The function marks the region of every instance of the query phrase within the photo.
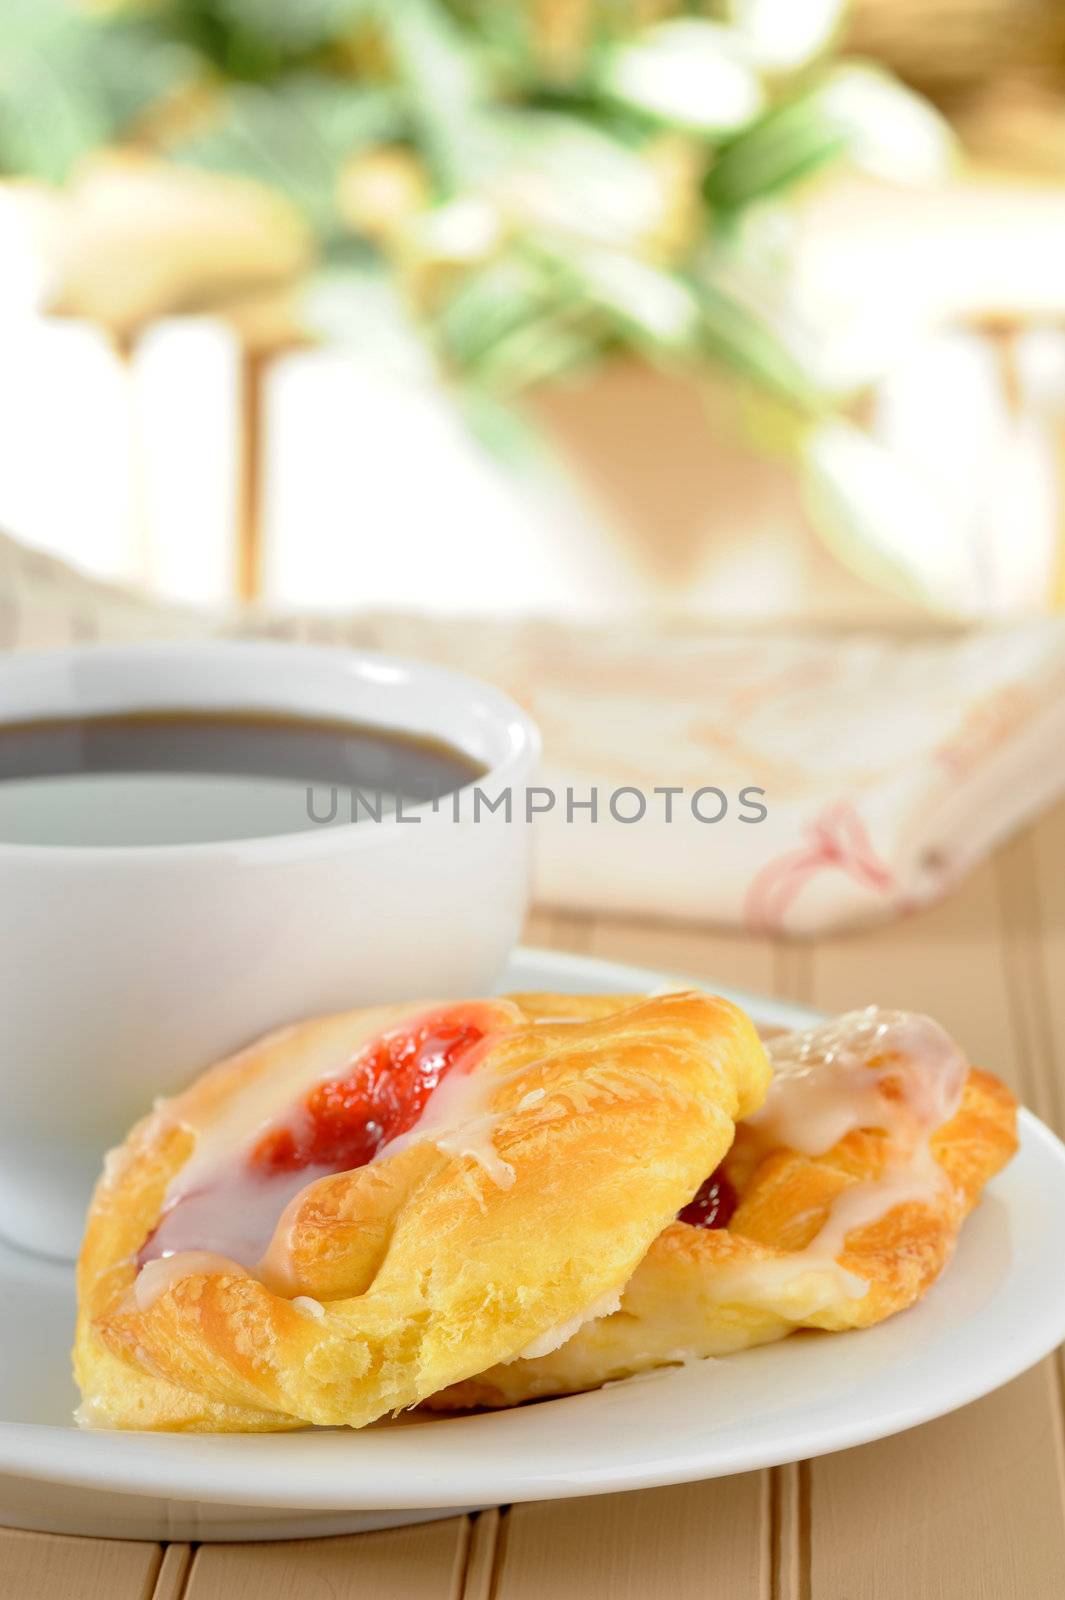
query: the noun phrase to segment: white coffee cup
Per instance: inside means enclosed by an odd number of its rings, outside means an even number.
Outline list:
[[[310,1015],[381,1001],[489,993],[519,932],[529,899],[531,830],[522,819],[524,790],[539,755],[538,732],[524,713],[499,690],[454,672],[373,653],[261,643],[196,642],[83,648],[12,656],[0,661],[0,723],[131,710],[261,710],[341,719],[440,738],[487,769],[475,784],[440,805],[404,808],[404,817],[231,841],[158,845],[0,844],[0,1234],[32,1250],[62,1257],[76,1253],[86,1204],[103,1155],[158,1096],[172,1092],[208,1063],[272,1028]],[[474,786],[492,800],[508,787],[516,797],[512,820],[475,802]]]

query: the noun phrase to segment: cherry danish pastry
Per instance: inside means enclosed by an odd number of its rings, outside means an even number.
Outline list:
[[[648,998],[534,996],[361,1010],[289,1027],[216,1066],[137,1125],[107,1162],[91,1206],[78,1270],[79,1312],[75,1358],[85,1424],[131,1428],[232,1431],[284,1429],[312,1423],[362,1425],[523,1355],[532,1358],[614,1303],[656,1237],[730,1149],[737,1120],[758,1110],[770,1079],[766,1054],[749,1019],[725,1000],[687,993]]]
[[[555,1350],[504,1364],[431,1398],[433,1408],[509,1405],[530,1398],[582,1390],[662,1365],[731,1352],[780,1338],[799,1328],[839,1330],[869,1326],[919,1300],[949,1260],[963,1222],[989,1180],[1016,1150],[1016,1101],[1007,1088],[987,1072],[970,1069],[960,1048],[940,1026],[926,1017],[871,1008],[768,1041],[774,1075],[764,1105],[740,1121],[732,1147],[655,1241],[625,1288],[618,1311],[587,1322]]]

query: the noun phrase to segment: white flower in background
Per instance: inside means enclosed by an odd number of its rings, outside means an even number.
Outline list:
[[[641,152],[628,148],[609,135],[572,117],[538,113],[534,119],[514,115],[503,124],[512,146],[509,166],[490,187],[499,205],[521,224],[566,232],[577,237],[616,247],[632,247],[662,224],[666,201],[660,177]]]
[[[826,116],[835,122],[847,137],[848,155],[854,165],[871,174],[895,182],[919,185],[937,182],[950,172],[956,149],[954,137],[944,118],[926,101],[875,66],[851,64],[834,70],[818,91],[817,99]]]
[[[700,322],[700,308],[695,294],[679,279],[620,251],[586,249],[576,256],[575,265],[586,289],[598,304],[607,308],[620,320],[630,322],[640,335],[648,335],[663,346],[682,348],[691,339]]]
[[[618,99],[671,123],[707,133],[720,133],[741,127],[761,110],[765,95],[741,37],[733,30],[699,19],[683,19],[656,25],[613,52],[601,84]]]
[[[773,71],[791,70],[801,65],[827,46],[838,27],[845,7],[845,0],[730,0],[728,16],[747,42],[753,57],[762,68]]]
[[[487,197],[469,193],[420,214],[412,226],[411,234],[421,252],[431,259],[455,262],[477,262],[489,256],[500,244],[502,237],[502,225],[499,211]]]

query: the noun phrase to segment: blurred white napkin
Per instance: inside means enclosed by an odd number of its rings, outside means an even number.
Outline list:
[[[808,628],[743,631],[642,625],[583,628],[571,624],[364,614],[337,617],[205,616],[123,594],[0,537],[0,646],[22,648],[86,640],[228,634],[380,648],[465,669],[498,683],[527,707],[545,735],[542,787],[554,795],[554,807],[539,818],[537,899],[545,904],[742,925],[761,932],[818,933],[902,914],[941,895],[996,843],[1065,789],[1065,620],[1045,619],[987,628],[915,634],[832,633]],[[729,809],[716,823],[696,819],[690,799],[698,790],[721,790]],[[567,790],[584,802],[597,789],[598,817],[578,803],[567,820]],[[626,824],[611,815],[609,799],[618,789],[617,812],[631,816],[646,801],[643,819]],[[715,816],[722,801],[708,791],[697,804],[703,816]],[[666,822],[664,788],[679,789]],[[740,790],[763,792],[741,806]],[[763,820],[743,821],[762,805]]]

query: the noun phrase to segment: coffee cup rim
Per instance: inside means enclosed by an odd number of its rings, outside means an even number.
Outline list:
[[[375,649],[259,639],[201,639],[99,642],[19,651],[0,657],[0,726],[10,721],[5,689],[18,676],[46,670],[60,677],[93,662],[127,664],[173,661],[174,665],[191,655],[208,662],[213,655],[221,670],[227,662],[300,663],[376,679],[383,685],[400,677],[481,705],[485,712],[484,725],[498,735],[497,753],[481,775],[451,793],[458,798],[478,787],[488,796],[529,777],[543,748],[537,725],[519,704],[495,685],[457,669]],[[193,858],[240,855],[309,858],[343,848],[372,849],[375,839],[394,838],[408,821],[446,826],[451,820],[450,808],[424,803],[404,807],[404,822],[389,816],[369,827],[355,823],[238,839],[123,845],[22,843],[0,840],[0,860],[88,866],[108,862],[187,862]],[[114,710],[163,710],[167,702],[146,700],[132,689],[128,701]],[[57,705],[53,710],[33,713],[35,717],[91,712],[91,707]],[[433,734],[437,729],[381,723],[404,731]],[[228,701],[223,695],[211,702],[211,709],[225,710]],[[191,700],[187,709],[199,709],[204,702]],[[359,717],[361,724],[375,725],[373,718]],[[249,706],[234,703],[231,709],[246,710]]]

